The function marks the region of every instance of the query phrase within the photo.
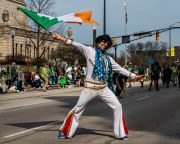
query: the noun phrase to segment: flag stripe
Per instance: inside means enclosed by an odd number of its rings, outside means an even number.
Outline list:
[[[42,14],[35,12],[19,7],[17,7],[17,9],[22,11],[23,12],[29,17],[41,26],[46,29],[51,26],[63,21],[67,23],[80,23],[78,24],[84,23],[93,24],[97,24],[97,22],[96,21],[91,19],[92,11],[76,13],[73,13],[58,17],[54,17],[43,14]]]
[[[97,24],[97,22],[96,21],[91,19],[92,11],[89,11],[87,12],[75,13],[75,16],[81,18],[84,23],[92,23]]]
[[[61,20],[68,23],[83,23],[82,19],[78,17],[75,16],[75,13],[70,13],[72,14],[68,14],[63,16],[58,17],[59,22]]]

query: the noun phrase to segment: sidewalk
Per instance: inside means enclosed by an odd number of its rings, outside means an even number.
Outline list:
[[[76,92],[80,91],[84,88],[82,87],[77,87],[69,88],[65,88],[53,87],[55,88],[50,88],[45,92],[44,92],[40,89],[36,90],[32,89],[29,91],[21,93],[20,91],[20,93],[16,92],[12,92],[5,94],[1,94],[0,97],[0,101],[12,100],[17,99],[21,99],[33,97],[39,97],[48,96],[52,96],[65,93]],[[135,87],[140,86],[140,82],[137,82],[133,83],[132,81],[132,88]],[[149,84],[149,81],[145,81],[144,84],[145,85]],[[128,84],[127,85],[128,87]],[[127,89],[128,91],[128,88]]]
[[[7,100],[20,99],[34,97],[38,97],[47,96],[51,95],[51,96],[64,93],[68,93],[72,92],[81,91],[83,87],[66,88],[61,88],[57,87],[59,88],[51,88],[45,92],[44,92],[41,90],[32,90],[25,92],[22,93],[14,92],[9,93],[0,95],[0,101],[5,101]]]

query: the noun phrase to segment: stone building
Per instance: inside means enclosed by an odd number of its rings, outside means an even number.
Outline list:
[[[25,8],[25,1],[23,0],[0,0],[0,15],[2,15],[0,19],[0,61],[6,61],[6,57],[11,55],[15,62],[17,57],[17,56],[21,55],[26,57],[26,62],[30,59],[36,58],[37,51],[36,50],[36,41],[37,33],[33,32],[27,27],[28,19],[25,14],[20,11],[16,10],[18,6]],[[47,34],[46,35],[47,39],[44,39],[44,41],[39,49],[40,49],[39,55],[41,55],[43,50],[45,50],[44,54],[43,52],[43,57],[49,60],[53,52],[53,51],[59,44],[60,43],[56,42],[51,43],[52,39],[49,38]],[[7,21],[3,16],[4,13],[8,13],[8,16],[9,14]]]

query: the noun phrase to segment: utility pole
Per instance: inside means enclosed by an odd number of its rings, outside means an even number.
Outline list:
[[[105,36],[106,32],[106,0],[104,0],[104,18],[103,29],[103,33]]]
[[[122,3],[124,4],[125,10],[125,35],[127,35],[127,2]],[[126,42],[125,45],[125,66],[127,63],[127,53]]]

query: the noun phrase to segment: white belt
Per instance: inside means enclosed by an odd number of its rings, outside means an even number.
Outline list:
[[[89,82],[85,82],[84,87],[87,88],[98,90],[105,89],[103,88],[108,87],[104,84],[96,84],[92,82],[93,83]]]

